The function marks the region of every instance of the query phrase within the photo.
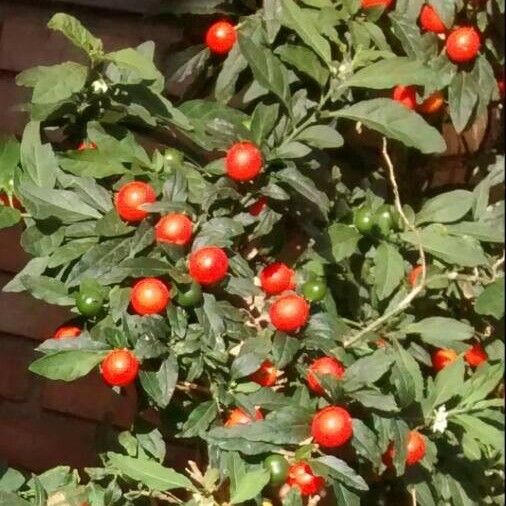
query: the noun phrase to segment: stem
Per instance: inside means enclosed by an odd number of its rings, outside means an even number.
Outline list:
[[[211,391],[206,387],[201,386],[194,383],[187,382],[183,382],[185,383],[176,384],[176,389],[180,390],[181,391],[188,392],[195,391],[209,395],[211,394]]]
[[[350,347],[358,341],[365,335],[375,330],[379,327],[386,321],[406,309],[410,304],[422,290],[425,284],[426,278],[426,259],[419,231],[414,225],[410,223],[402,208],[398,186],[395,175],[395,170],[392,161],[388,152],[387,138],[383,138],[383,142],[382,155],[387,166],[389,178],[394,194],[395,207],[402,219],[408,229],[415,233],[417,239],[420,262],[422,269],[421,276],[417,279],[417,283],[407,295],[404,299],[401,300],[397,306],[369,324],[362,330],[342,343],[344,347]]]

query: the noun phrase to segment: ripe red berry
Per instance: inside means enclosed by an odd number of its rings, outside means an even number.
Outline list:
[[[437,33],[437,34],[446,32],[446,27],[442,21],[440,17],[436,11],[431,5],[426,4],[422,7],[419,19],[420,23],[422,29],[428,32]]]
[[[170,289],[163,282],[155,278],[144,278],[136,283],[133,287],[130,298],[132,306],[136,313],[140,315],[148,315],[160,313],[165,310],[170,301]]]
[[[293,290],[295,287],[295,272],[285,264],[281,262],[276,262],[267,266],[260,272],[259,277],[262,289],[269,295],[275,295],[287,290]]]
[[[478,367],[482,363],[488,361],[488,355],[480,343],[477,342],[470,347],[466,352],[464,356],[466,362],[472,367]]]
[[[310,306],[305,299],[295,294],[288,294],[277,299],[271,306],[269,310],[269,314],[271,322],[276,329],[285,332],[293,332],[304,326],[308,322]]]
[[[419,105],[417,109],[420,113],[428,115],[434,114],[440,110],[444,106],[445,100],[444,95],[441,91],[437,91],[432,94]]]
[[[252,204],[248,209],[248,211],[251,215],[256,217],[257,216],[267,207],[268,202],[266,197],[260,197],[257,201]]]
[[[73,326],[62,326],[56,331],[53,337],[55,339],[69,338],[76,337],[80,335],[82,331],[79,327]]]
[[[302,461],[291,465],[288,471],[287,483],[289,486],[298,488],[302,496],[309,496],[318,494],[325,486],[325,482],[323,478],[315,475],[307,462]]]
[[[250,380],[264,387],[271,387],[276,383],[278,374],[276,369],[272,363],[268,359],[261,364],[258,370],[249,376]]]
[[[326,448],[336,448],[342,446],[352,437],[353,433],[352,420],[350,415],[346,409],[335,406],[329,406],[319,411],[312,419],[311,434],[317,443]]]
[[[140,209],[140,205],[152,203],[156,200],[156,194],[151,186],[142,182],[135,181],[126,184],[121,187],[115,198],[115,206],[119,215],[123,220],[131,222],[137,222],[142,220],[148,216],[149,212]]]
[[[234,25],[226,21],[219,21],[210,26],[206,34],[206,45],[213,53],[220,54],[225,54],[229,52],[235,44],[237,37],[236,31]]]
[[[366,9],[374,7],[381,7],[386,8],[390,7],[394,0],[361,0],[361,5],[363,9]]]
[[[447,40],[446,45],[446,51],[449,58],[456,63],[463,63],[471,61],[475,59],[481,46],[480,35],[474,27],[461,27],[452,31]]]
[[[101,373],[104,380],[111,386],[125,386],[133,382],[137,376],[139,367],[139,363],[136,357],[130,350],[124,349],[118,349],[110,352],[103,360],[101,366]]]
[[[231,411],[227,420],[225,423],[225,427],[233,427],[237,425],[252,423],[253,419],[252,417],[240,408],[236,408]],[[255,420],[263,420],[263,415],[257,407],[255,410]]]
[[[413,430],[408,434],[408,438],[406,450],[406,464],[410,466],[414,465],[424,458],[426,451],[426,441],[424,436],[417,431]],[[393,467],[393,459],[395,455],[395,449],[393,443],[390,443],[386,451],[382,456],[383,463],[388,467]]]
[[[450,349],[437,349],[432,355],[432,366],[435,371],[439,371],[456,360],[458,356],[454,350]]]
[[[313,361],[307,373],[307,382],[310,389],[315,393],[321,396],[325,394],[325,392],[319,381],[318,376],[328,375],[338,380],[342,378],[345,372],[345,368],[341,362],[333,357],[323,357],[314,361]]]
[[[253,144],[249,142],[240,142],[235,144],[227,151],[226,160],[226,170],[229,177],[234,180],[239,181],[249,181],[257,177],[261,170],[263,165],[263,157],[261,151]]]
[[[224,250],[215,246],[206,246],[195,251],[190,255],[189,262],[189,268],[190,276],[197,282],[203,285],[207,285],[215,283],[223,279],[227,274],[229,263],[228,258]]]
[[[157,241],[159,242],[182,246],[186,245],[190,240],[192,236],[192,231],[193,223],[186,215],[178,213],[171,213],[161,218],[155,226],[155,236]]]
[[[411,86],[396,86],[393,91],[393,100],[397,101],[409,109],[415,110],[417,104],[416,101],[416,92],[415,87]]]
[[[97,145],[93,142],[88,142],[84,141],[80,143],[77,149],[78,151],[89,150],[93,150],[97,149]]]
[[[410,286],[413,287],[417,284],[418,279],[422,272],[422,267],[423,266],[419,265],[411,269],[411,270],[408,274],[407,278]]]

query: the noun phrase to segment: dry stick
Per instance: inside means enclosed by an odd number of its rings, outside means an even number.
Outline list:
[[[417,506],[417,499],[416,494],[417,496],[416,489],[413,487],[411,490],[412,502],[412,506]]]
[[[403,211],[397,182],[396,180],[394,167],[388,151],[387,140],[383,137],[383,145],[382,154],[388,170],[389,179],[393,190],[395,207],[409,231],[410,230],[416,235],[420,261],[422,269],[421,276],[417,279],[417,283],[407,295],[404,299],[401,300],[397,306],[369,324],[362,330],[342,343],[344,347],[350,347],[358,341],[365,335],[381,326],[384,322],[406,309],[410,304],[422,290],[424,286],[426,278],[426,259],[419,231],[408,219]]]

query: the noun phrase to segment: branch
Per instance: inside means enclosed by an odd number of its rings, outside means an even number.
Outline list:
[[[425,284],[427,268],[426,267],[426,259],[419,231],[408,219],[403,210],[393,164],[388,151],[387,140],[383,137],[383,142],[382,155],[387,167],[390,182],[393,190],[395,207],[405,224],[407,229],[412,231],[416,235],[418,246],[419,258],[422,269],[421,275],[417,279],[417,283],[407,295],[394,308],[369,324],[362,330],[342,343],[344,347],[350,347],[367,334],[375,330],[379,327],[386,321],[406,309],[422,290]]]
[[[183,382],[183,383],[176,384],[176,389],[181,391],[188,392],[195,391],[208,395],[210,395],[211,392],[209,388],[198,385],[194,383],[187,382]]]

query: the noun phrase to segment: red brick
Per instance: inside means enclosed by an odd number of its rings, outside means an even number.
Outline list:
[[[8,399],[17,401],[26,400],[30,392],[33,380],[32,375],[28,372],[28,367],[34,357],[33,346],[30,341],[17,337],[0,334],[0,396]]]
[[[5,273],[0,272],[0,332],[19,335],[29,337],[35,339],[45,339],[51,337],[54,333],[55,329],[74,316],[68,309],[63,307],[50,305],[33,298],[28,294],[22,293],[6,293],[1,291],[2,287],[12,278]]]
[[[29,256],[24,251],[20,244],[20,236],[22,229],[21,225],[0,230],[0,270],[15,273],[22,269],[29,259]],[[1,128],[1,119],[0,121],[0,130]]]
[[[52,381],[46,382],[43,388],[42,403],[44,408],[59,412],[77,416],[99,422],[107,421],[123,428],[129,428],[137,411],[137,395],[134,387],[123,389],[120,395],[116,394],[112,389],[104,384],[98,372],[95,371],[80,379],[69,383]]]

